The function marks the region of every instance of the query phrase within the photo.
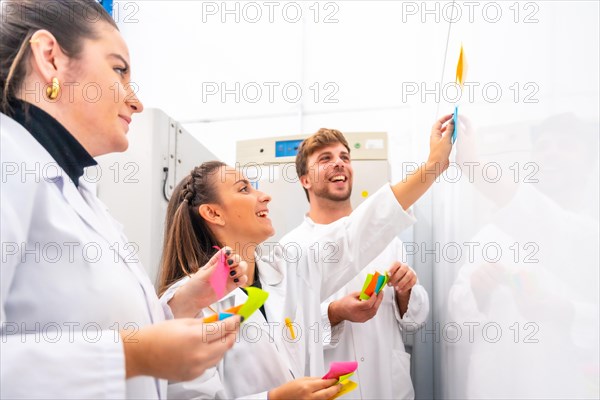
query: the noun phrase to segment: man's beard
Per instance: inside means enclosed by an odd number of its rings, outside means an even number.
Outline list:
[[[316,189],[314,193],[318,197],[324,198],[328,200],[335,201],[345,201],[349,199],[351,195],[352,190],[352,186],[350,184],[346,192],[334,192],[330,191],[328,186],[324,184],[324,186]]]

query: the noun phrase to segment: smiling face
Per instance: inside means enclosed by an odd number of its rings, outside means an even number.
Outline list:
[[[62,82],[73,82],[72,98],[65,84],[59,103],[60,121],[70,132],[76,136],[93,156],[126,150],[128,146],[127,134],[132,115],[142,111],[143,106],[136,96],[130,84],[129,52],[123,38],[115,28],[106,23],[98,23],[98,39],[85,39],[82,54],[76,59],[70,60],[69,67]]]
[[[210,215],[210,210],[200,210],[201,214],[205,219],[214,218],[212,225],[214,234],[225,244],[232,247],[249,243],[260,244],[275,233],[269,216],[268,204],[271,200],[270,196],[253,188],[248,181],[238,169],[227,166],[220,168],[219,173],[215,175],[214,181],[219,199],[219,204],[212,205],[215,214],[218,218]]]
[[[44,110],[61,123],[93,157],[104,154],[126,150],[128,146],[127,134],[133,114],[143,111],[143,106],[136,96],[130,81],[129,51],[118,29],[106,22],[101,21],[94,24],[91,38],[80,38],[81,50],[71,57],[62,49],[55,36],[46,30],[38,30],[32,35],[31,45],[30,72],[22,87],[38,87],[41,93],[29,92],[21,90],[17,96],[25,101],[33,103]],[[47,99],[44,87],[55,78],[58,79],[60,87],[57,98],[53,100]]]
[[[326,199],[332,201],[347,201],[350,197],[352,190],[353,172],[350,155],[346,147],[341,143],[336,143],[317,150],[308,157],[308,173],[301,178],[301,182],[303,186],[309,193],[311,200],[316,197]]]

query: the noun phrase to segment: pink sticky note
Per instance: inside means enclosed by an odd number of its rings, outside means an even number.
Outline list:
[[[223,251],[219,256],[218,262],[216,267],[213,273],[209,279],[209,281],[213,289],[216,294],[218,299],[221,299],[224,295],[227,282],[229,268],[227,266],[225,260],[226,257]],[[218,250],[220,250],[218,246],[213,246]]]
[[[344,375],[352,373],[357,370],[358,364],[355,360],[350,362],[331,362],[329,370],[325,376],[323,376],[323,379],[337,379]]]

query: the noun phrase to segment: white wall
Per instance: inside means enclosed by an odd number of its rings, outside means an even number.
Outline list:
[[[433,192],[433,241],[442,254],[434,269],[434,307],[441,337],[434,345],[435,380],[443,382],[434,389],[437,398],[598,398],[598,347],[598,66],[598,2],[520,2],[521,19],[534,11],[537,23],[514,23],[511,3],[503,3],[502,11],[511,17],[494,24],[481,20],[472,24],[461,21],[452,27],[448,55],[456,54],[461,41],[465,46],[470,67],[469,79],[483,84],[495,82],[503,89],[503,95],[497,103],[480,96],[473,103],[462,101],[461,112],[469,116],[473,125],[469,137],[459,136],[455,161],[479,162],[490,167],[485,175],[482,167],[475,169],[473,183],[465,176],[458,182],[443,181]],[[534,139],[530,132],[535,129],[541,130],[539,139]],[[520,86],[520,97],[514,98],[514,85]],[[528,103],[523,95],[535,92]],[[451,80],[452,71],[448,68],[446,81]],[[548,119],[553,119],[540,129],[539,124]],[[496,170],[504,175],[496,182]]]
[[[314,23],[316,2],[301,2],[303,18],[294,23],[294,3],[278,2],[271,24],[265,2],[256,2],[263,14],[260,22],[250,23],[256,9],[244,2],[226,2],[228,8],[239,7],[239,23],[233,15],[210,15],[205,12],[223,7],[223,2],[173,1],[116,1],[120,28],[130,47],[134,78],[145,106],[158,107],[180,122],[219,158],[233,164],[236,140],[313,132],[323,125],[344,130],[388,131],[394,179],[401,178],[407,162],[423,161],[427,155],[428,133],[437,115],[452,112],[453,102],[443,95],[437,100],[433,92],[421,98],[423,86],[429,89],[452,82],[461,42],[464,46],[469,66],[466,80],[478,85],[472,99],[462,96],[460,114],[469,116],[471,128],[461,125],[453,161],[488,164],[487,176],[475,168],[476,180],[465,174],[456,183],[447,178],[415,209],[422,220],[415,236],[427,242],[428,249],[439,245],[439,259],[427,254],[421,242],[415,265],[432,296],[433,314],[425,335],[415,337],[424,350],[419,356],[417,396],[423,398],[542,398],[557,397],[598,398],[598,181],[599,39],[598,2],[586,1],[456,2],[463,15],[450,25],[451,2],[343,1],[316,3],[318,22]],[[207,86],[234,88],[236,83],[249,91],[223,97],[206,93]],[[574,113],[550,123],[535,142],[529,133],[547,118],[564,113]],[[496,261],[480,250],[485,246],[502,250],[502,258]],[[292,89],[284,97],[282,86],[302,87],[302,95],[296,103]],[[499,182],[490,183],[498,165],[503,176]],[[273,101],[269,100],[268,85],[276,85]],[[472,258],[467,254],[471,242],[478,244]],[[449,252],[454,249],[464,253],[458,260]],[[262,88],[262,98],[256,99],[255,87]],[[418,94],[408,94],[407,88],[419,87]],[[503,92],[496,102],[494,86]],[[499,327],[502,333],[495,344],[495,330]],[[338,22],[324,23],[326,15]],[[469,4],[475,8],[469,21]],[[498,8],[502,16],[494,23]]]

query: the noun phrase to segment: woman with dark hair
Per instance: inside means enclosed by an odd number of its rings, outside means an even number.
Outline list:
[[[178,398],[238,398],[243,397],[276,399],[303,398],[328,399],[340,390],[335,380],[320,380],[324,372],[320,303],[345,285],[382,251],[399,232],[413,223],[414,219],[406,211],[433,183],[449,164],[448,158],[451,148],[452,123],[445,125],[453,116],[448,114],[434,124],[431,135],[429,160],[415,173],[396,185],[386,185],[370,197],[349,216],[326,232],[309,253],[292,246],[259,249],[259,245],[275,233],[268,215],[270,196],[253,188],[240,171],[219,162],[205,163],[193,170],[175,189],[168,206],[163,254],[158,291],[167,301],[185,287],[191,273],[213,255],[213,246],[229,246],[239,253],[248,266],[248,282],[202,311],[198,316],[203,317],[222,312],[247,300],[246,286],[256,286],[269,292],[269,297],[263,308],[244,322],[240,341],[217,366],[195,381],[169,386],[169,395]],[[333,161],[315,167],[319,174],[328,168],[341,169],[345,167]],[[378,296],[372,296],[371,303],[375,303]],[[298,378],[310,375],[317,377]]]
[[[94,0],[39,1],[1,1],[0,48],[0,125],[2,165],[1,218],[2,261],[0,270],[1,398],[165,398],[167,379],[180,381],[196,377],[218,362],[235,341],[239,317],[209,327],[192,318],[174,319],[193,315],[218,299],[209,287],[208,279],[221,253],[191,268],[206,264],[168,303],[161,304],[146,273],[130,249],[120,226],[109,215],[90,184],[81,178],[85,168],[96,164],[93,157],[127,149],[127,130],[133,114],[141,112],[143,107],[131,89],[128,49],[112,18]],[[246,282],[245,264],[228,249],[224,249],[236,278],[228,281],[227,292]]]

